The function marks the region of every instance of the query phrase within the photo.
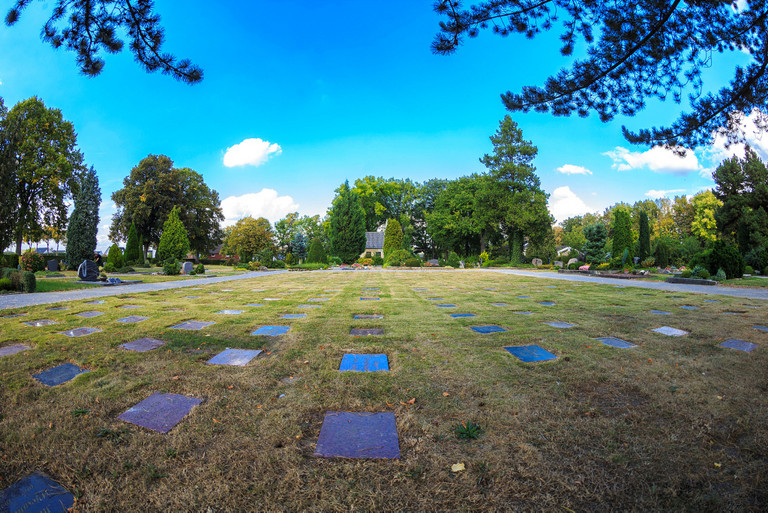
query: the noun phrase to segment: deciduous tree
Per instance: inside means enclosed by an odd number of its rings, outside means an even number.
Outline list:
[[[237,254],[241,262],[249,262],[259,253],[266,251],[270,252],[274,250],[274,237],[270,222],[266,219],[262,217],[255,219],[249,216],[239,220],[234,226],[228,227],[225,231],[223,250],[225,254]]]

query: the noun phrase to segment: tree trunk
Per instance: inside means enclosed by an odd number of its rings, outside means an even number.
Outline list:
[[[524,238],[522,232],[515,230],[513,230],[510,235],[510,256],[511,262],[515,264],[519,264],[523,259],[523,252]]]
[[[22,235],[19,233],[16,238],[16,254],[20,256],[22,253],[21,248],[22,250]]]

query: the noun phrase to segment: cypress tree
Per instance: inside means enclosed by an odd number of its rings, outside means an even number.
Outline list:
[[[124,266],[124,261],[123,252],[115,242],[109,249],[107,256],[107,264],[110,264],[114,269],[118,269]]]
[[[75,269],[85,260],[93,259],[97,243],[97,237],[99,218],[98,212],[101,199],[101,195],[97,174],[92,166],[91,169],[81,174],[78,181],[78,189],[74,199],[74,209],[69,221],[66,235],[67,239],[66,258],[69,269]]]
[[[613,235],[613,251],[612,256],[617,257],[622,255],[626,248],[628,251],[628,256],[630,263],[633,256],[633,249],[631,226],[629,212],[623,208],[619,208],[614,212]]]
[[[402,248],[403,234],[400,223],[395,219],[389,219],[386,226],[383,247],[384,259],[386,260],[391,253]]]
[[[639,257],[641,262],[647,258],[650,254],[651,247],[650,244],[650,232],[649,219],[647,213],[643,211],[640,212],[639,225]]]
[[[326,259],[326,256],[320,239],[316,238],[311,242],[307,258],[307,262],[312,263],[324,263]]]
[[[139,245],[139,241],[136,228],[134,223],[131,223],[128,233],[124,258],[126,265],[135,265],[141,258],[141,251]]]
[[[365,250],[366,240],[365,214],[358,195],[350,190],[347,180],[340,188],[330,214],[330,238],[333,251],[344,263],[350,264],[359,258],[360,254]]]
[[[170,213],[163,227],[163,231],[158,245],[157,254],[157,260],[162,263],[168,259],[174,258],[178,260],[184,260],[190,249],[190,244],[187,232],[180,219],[178,207],[174,207]]]

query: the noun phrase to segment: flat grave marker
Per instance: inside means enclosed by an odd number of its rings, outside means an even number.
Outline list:
[[[378,297],[360,297],[361,302],[362,301],[373,300],[380,300],[380,298]]]
[[[306,301],[310,302],[325,302],[331,300],[328,298],[311,298]]]
[[[262,292],[266,291],[266,289],[251,289],[251,292]]]
[[[546,322],[544,323],[552,327],[559,328],[572,328],[577,326],[575,325],[570,323],[557,321],[552,321],[554,322]]]
[[[767,332],[768,332],[768,326],[766,326],[754,325],[753,328],[760,331]]]
[[[384,334],[384,330],[380,328],[352,328],[350,331],[350,335],[355,336],[375,336]]]
[[[132,305],[128,304],[130,305],[123,305],[118,307],[118,308],[123,309],[138,309],[142,307],[139,305]]]
[[[442,301],[445,299],[443,298],[425,298],[426,300],[431,301]]]
[[[363,288],[360,290],[367,291],[378,291],[381,289],[377,288]]]
[[[721,301],[719,300],[711,300],[707,299],[709,300],[704,300],[704,302],[711,303],[721,303]]]
[[[545,301],[537,303],[540,305],[547,306],[555,306],[555,303],[550,301]]]
[[[256,350],[236,349],[226,348],[225,350],[219,353],[206,362],[208,364],[227,365],[234,366],[246,366],[249,362],[260,354],[263,350]]]
[[[652,330],[652,331],[669,336],[675,336],[677,337],[687,335],[689,334],[689,332],[682,330],[666,326],[658,328]]]
[[[323,306],[319,305],[315,305],[303,304],[302,305],[298,305],[297,308],[320,308]]]
[[[457,306],[454,304],[438,304],[435,306],[439,307],[444,308],[454,308]]]
[[[507,303],[489,303],[493,306],[501,307],[508,306]]]
[[[475,317],[475,314],[469,313],[453,313],[455,314],[450,314],[451,317],[456,318],[464,318]]]
[[[650,313],[658,315],[673,315],[669,312],[657,310],[651,310]]]
[[[504,347],[508,352],[523,362],[528,363],[557,359],[557,356],[544,349],[537,345],[527,345],[523,346]]]
[[[383,319],[384,317],[383,315],[373,314],[357,314],[352,318],[357,319]]]
[[[215,324],[215,322],[195,321],[187,321],[182,323],[172,326],[168,329],[185,330],[200,330],[211,325]]]
[[[145,337],[129,342],[125,343],[117,347],[127,350],[139,352],[144,352],[159,348],[165,344],[165,341],[157,339]]]
[[[74,507],[74,495],[43,473],[34,472],[11,485],[0,493],[0,511],[11,513],[29,512],[66,513]]]
[[[618,348],[623,348],[623,349],[636,347],[636,345],[615,337],[599,337],[594,339],[601,341],[605,345]]]
[[[100,316],[104,314],[103,312],[95,311],[85,311],[87,312],[82,312],[74,315],[85,318],[92,318]]]
[[[116,322],[127,323],[136,323],[144,321],[150,319],[150,317],[138,316],[128,316],[128,317],[117,319]]]
[[[202,399],[175,394],[155,392],[147,398],[129,409],[116,418],[150,430],[162,433],[167,433],[181,421],[185,416],[189,414],[193,407],[202,403]]]
[[[689,310],[698,310],[699,308],[699,307],[687,305],[683,305],[679,307],[682,309]]]
[[[90,371],[70,363],[66,363],[33,375],[33,377],[44,385],[51,387],[56,386],[69,381],[76,377],[77,375],[90,372]]]
[[[31,348],[23,344],[15,344],[7,346],[3,347],[0,347],[0,357],[8,356],[16,354],[23,351],[31,349]]]
[[[221,310],[214,313],[225,315],[239,315],[243,313],[244,312],[243,310],[225,309],[226,310]]]
[[[386,354],[344,354],[340,366],[339,371],[371,372],[382,371],[389,371],[388,360]]]
[[[235,290],[233,289],[222,289],[219,291],[224,292],[230,292]]]
[[[25,316],[28,314],[24,313],[18,313],[16,314],[11,314],[3,316],[1,317],[4,319],[10,319]]]
[[[290,326],[262,326],[255,331],[250,334],[256,336],[258,335],[267,336],[278,336],[286,333],[290,330]]]
[[[511,313],[522,315],[533,315],[533,312],[527,311],[514,311]]]
[[[23,323],[24,324],[28,326],[35,327],[41,327],[50,325],[57,324],[57,322],[53,320],[47,319],[42,319],[44,320],[31,321]]]
[[[515,297],[522,299],[526,298],[530,298],[530,296],[526,295],[519,295]]]
[[[430,289],[422,288],[414,288],[413,291],[420,292],[425,292],[429,290]]]
[[[719,344],[720,347],[727,348],[747,352],[751,352],[755,350],[758,346],[757,344],[751,342],[734,339],[729,339]]]
[[[48,311],[59,311],[66,310],[69,308],[62,306],[58,307],[55,307],[47,308]]]
[[[744,312],[739,312],[725,311],[727,312],[722,312],[723,315],[731,315],[735,316],[740,315]]]
[[[395,416],[393,412],[367,413],[359,413],[330,411],[326,413],[314,454],[315,457],[367,458],[398,459],[400,455]]]
[[[245,306],[254,307],[260,307],[264,306],[263,304],[250,303],[245,305]]]
[[[502,332],[506,332],[507,330],[499,326],[493,325],[487,325],[483,326],[476,326],[469,328],[478,333],[486,334]]]
[[[306,316],[306,314],[286,314],[281,317],[284,319],[294,319],[305,318]]]
[[[60,333],[68,337],[77,337],[86,336],[95,333],[101,332],[102,330],[96,328],[84,327],[68,330],[61,332]]]
[[[90,304],[94,305],[103,304],[107,302],[103,300],[92,300],[94,301],[89,301],[84,304]]]
[[[196,299],[200,298],[200,296],[185,296],[184,299]]]

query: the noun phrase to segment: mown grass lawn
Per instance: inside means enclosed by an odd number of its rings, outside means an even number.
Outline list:
[[[77,511],[423,510],[674,511],[765,510],[768,500],[768,403],[767,334],[752,327],[768,324],[768,304],[739,299],[565,282],[467,270],[463,271],[365,271],[289,273],[172,291],[109,297],[104,304],[70,303],[65,311],[49,311],[43,306],[2,313],[26,313],[21,317],[0,319],[0,347],[24,342],[32,349],[0,359],[0,490],[36,469],[46,472],[78,497]],[[312,457],[326,411],[395,412],[401,456],[399,460],[328,459]],[[169,434],[159,434],[116,419],[119,415],[155,392],[169,392],[204,399]],[[339,373],[343,354],[387,354],[391,372]],[[92,371],[58,387],[46,388],[30,376],[69,361]],[[225,348],[264,349],[247,367],[207,366],[206,360]],[[502,348],[535,343],[558,356],[557,361],[522,364]],[[128,352],[117,346],[142,337],[162,338],[167,345],[145,353]],[[249,335],[262,325],[289,325],[292,330],[278,338]],[[753,353],[720,348],[717,344],[732,338],[759,344]],[[200,331],[176,331],[168,328],[187,319],[216,322]],[[472,422],[483,429],[478,439],[458,439],[455,428]],[[68,338],[56,332],[87,325],[104,331],[80,338]],[[593,338],[614,336],[638,345],[630,349],[611,348]],[[665,325],[691,332],[686,337],[670,337],[650,331]],[[382,336],[352,337],[352,327],[385,329]],[[481,335],[469,327],[494,324],[508,331]],[[115,322],[130,314],[151,317],[135,325]],[[32,328],[22,322],[53,319],[56,325]],[[381,314],[384,319],[354,320],[353,314]],[[105,314],[85,320],[73,314],[94,310]],[[570,329],[548,327],[550,320],[576,324]],[[241,315],[216,314],[223,309],[245,310]],[[476,318],[452,318],[450,313],[474,313]],[[299,313],[308,317],[286,320],[282,315]],[[461,462],[466,470],[451,472]]]

